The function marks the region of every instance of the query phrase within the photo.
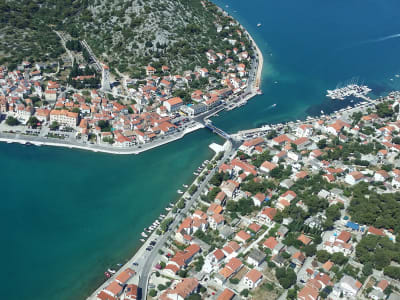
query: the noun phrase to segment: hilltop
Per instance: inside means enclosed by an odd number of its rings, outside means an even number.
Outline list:
[[[75,0],[61,1],[51,0],[47,1],[33,0],[16,1],[12,0],[0,0],[0,21],[5,28],[0,39],[1,47],[4,52],[0,53],[0,64],[15,64],[25,59],[33,62],[59,58],[64,51],[54,30],[65,32],[73,39],[86,40],[96,55],[113,69],[137,77],[144,75],[144,67],[150,64],[156,67],[167,64],[172,71],[181,71],[207,65],[206,50],[212,49],[223,53],[239,43],[240,37],[237,31],[239,25],[220,11],[215,5],[208,1],[190,0],[107,0]]]

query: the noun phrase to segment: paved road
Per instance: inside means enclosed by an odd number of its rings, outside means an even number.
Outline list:
[[[232,145],[230,142],[230,150],[226,151],[224,156],[219,162],[215,168],[206,176],[205,180],[201,183],[196,192],[190,199],[186,204],[185,208],[181,211],[180,216],[175,219],[171,225],[169,231],[160,238],[159,239],[150,254],[146,259],[145,265],[143,266],[138,286],[141,291],[142,299],[146,299],[146,297],[148,290],[148,282],[151,272],[153,266],[159,261],[160,255],[158,252],[164,245],[167,240],[171,236],[175,233],[175,229],[180,223],[182,219],[182,215],[184,215],[189,212],[189,211],[199,199],[201,193],[204,189],[221,164],[225,162],[235,151],[237,149],[237,145]]]
[[[29,142],[32,144],[58,146],[69,148],[75,148],[97,152],[102,152],[114,154],[137,154],[176,140],[181,138],[186,134],[202,127],[202,125],[195,122],[189,122],[185,124],[185,128],[181,128],[180,132],[163,136],[163,138],[157,138],[152,142],[131,147],[121,148],[105,144],[92,144],[88,142],[85,143],[77,141],[74,136],[65,139],[49,138],[43,136],[48,129],[43,129],[38,136],[21,134],[25,132],[26,128],[7,128],[7,130],[19,130],[19,133],[10,133],[0,132],[0,139],[3,141],[8,140],[11,142],[24,143]],[[72,133],[64,133],[70,135]],[[4,131],[5,128],[1,127]]]

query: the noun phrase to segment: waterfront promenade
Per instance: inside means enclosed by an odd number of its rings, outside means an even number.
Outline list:
[[[37,146],[46,146],[63,147],[73,149],[77,149],[112,154],[127,155],[138,154],[180,139],[186,135],[199,129],[204,128],[204,124],[193,122],[186,128],[180,132],[166,136],[162,139],[158,139],[149,143],[127,148],[120,148],[106,145],[92,144],[88,143],[84,144],[73,140],[64,140],[56,138],[50,138],[39,136],[27,135],[10,133],[0,132],[0,142],[12,143],[29,144]]]

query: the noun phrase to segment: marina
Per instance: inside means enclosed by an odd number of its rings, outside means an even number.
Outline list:
[[[343,87],[337,88],[333,90],[327,90],[327,94],[326,95],[327,97],[332,99],[333,100],[343,100],[348,97],[352,97],[351,96],[360,98],[367,95],[368,93],[372,91],[368,86],[364,85],[350,84]]]

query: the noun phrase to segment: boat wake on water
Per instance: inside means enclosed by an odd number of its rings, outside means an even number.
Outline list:
[[[269,106],[264,109],[263,111],[266,111],[276,107],[277,104],[273,104]]]
[[[356,43],[339,49],[337,50],[344,50],[352,48],[363,45],[369,44],[378,43],[393,39],[400,38],[400,32],[399,34],[395,34],[386,36],[380,38],[367,40],[359,42]]]

